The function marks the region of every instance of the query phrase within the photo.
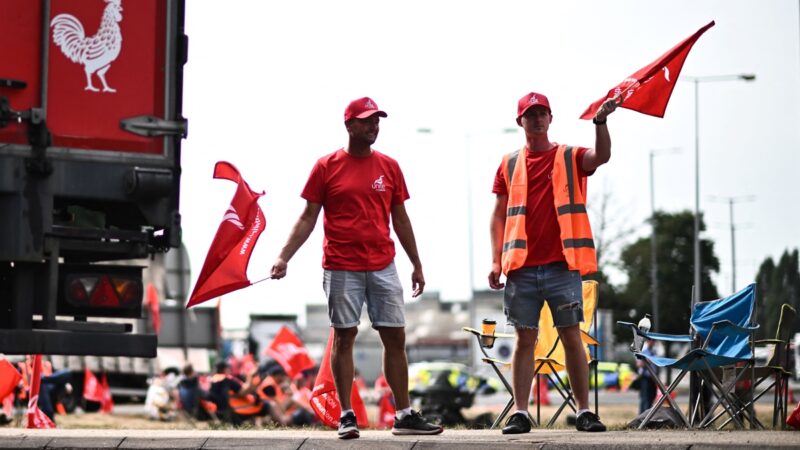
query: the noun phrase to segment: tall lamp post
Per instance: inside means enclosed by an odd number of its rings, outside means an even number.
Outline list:
[[[657,245],[656,234],[655,211],[654,178],[654,160],[655,156],[678,153],[681,150],[677,148],[668,148],[666,149],[654,149],[650,150],[649,155],[650,191],[651,215],[651,224],[652,228],[651,241],[651,301],[654,330],[661,332],[660,324],[659,299],[659,294],[657,262]]]
[[[714,196],[709,199],[713,201],[719,201],[728,203],[729,207],[730,230],[731,238],[731,257],[732,283],[731,292],[736,292],[737,288],[736,283],[736,262],[735,239],[734,207],[735,203],[747,201],[752,201],[756,198],[750,194],[745,196],[728,197],[722,196]]]
[[[693,76],[685,76],[680,79],[694,83],[695,113],[695,200],[694,223],[694,286],[695,300],[702,301],[701,279],[702,273],[702,263],[700,249],[700,239],[699,235],[700,221],[699,165],[699,87],[700,83],[725,81],[735,81],[740,80],[750,82],[756,79],[756,74],[734,74],[730,75],[702,76],[697,77]]]

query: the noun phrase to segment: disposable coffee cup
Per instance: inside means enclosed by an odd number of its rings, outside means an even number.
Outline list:
[[[484,347],[489,348],[493,346],[495,339],[494,335],[496,328],[496,321],[488,319],[483,319],[481,326],[481,342]]]

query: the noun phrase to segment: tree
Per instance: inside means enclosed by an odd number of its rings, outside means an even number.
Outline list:
[[[636,226],[632,226],[626,219],[623,203],[615,200],[612,192],[604,181],[602,187],[597,193],[592,195],[592,199],[588,204],[588,210],[590,214],[598,267],[598,272],[583,278],[598,281],[598,308],[611,310],[614,323],[618,320],[629,319],[626,313],[633,308],[628,299],[621,295],[621,288],[611,283],[608,276],[610,270],[619,269],[618,256],[620,247],[635,231]],[[630,335],[622,334],[627,331],[614,326],[614,333],[617,338],[628,339]]]
[[[797,309],[800,305],[800,268],[798,250],[791,251],[785,250],[776,266],[770,256],[761,265],[756,277],[757,287],[757,322],[760,326],[757,334],[759,338],[774,338],[782,304],[787,303]],[[795,323],[795,331],[800,330],[800,324]]]
[[[684,334],[688,332],[694,269],[693,232],[693,213],[687,211],[675,213],[657,211],[649,221],[655,224],[656,235],[657,275],[659,282],[659,324],[661,329],[653,331],[668,333]],[[629,280],[622,295],[635,310],[633,316],[637,319],[647,313],[652,313],[651,294],[651,258],[650,235],[639,239],[623,249],[621,256],[622,269],[627,273]],[[711,273],[719,271],[719,261],[714,253],[714,242],[702,238],[700,244],[703,267],[701,275],[702,289],[704,300],[718,298],[718,291],[711,278]],[[701,216],[700,231],[706,230]]]

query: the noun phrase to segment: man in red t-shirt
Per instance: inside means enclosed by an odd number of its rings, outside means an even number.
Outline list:
[[[594,271],[596,263],[591,235],[570,235],[589,230],[584,204],[577,203],[585,194],[580,188],[586,177],[609,160],[611,143],[606,123],[607,117],[618,105],[615,99],[606,101],[593,119],[596,129],[595,148],[570,147],[551,142],[547,134],[553,116],[547,97],[538,93],[530,93],[518,101],[517,123],[526,133],[526,147],[504,158],[495,178],[493,190],[497,198],[491,222],[492,251],[493,259],[489,279],[490,288],[497,289],[505,287],[504,308],[509,323],[516,328],[517,341],[512,360],[513,388],[516,412],[510,416],[503,430],[504,435],[530,432],[531,424],[527,409],[534,369],[533,364],[540,310],[547,301],[565,350],[567,369],[571,387],[578,405],[576,428],[581,431],[605,431],[605,427],[597,416],[588,409],[588,367],[580,335],[579,324],[583,319],[581,273]],[[567,216],[574,216],[578,226],[562,230],[561,221]],[[506,285],[500,282],[501,272],[506,272]],[[578,251],[583,252],[580,257],[572,256]]]
[[[394,264],[395,248],[389,232],[390,219],[399,241],[412,263],[412,298],[423,293],[425,282],[412,227],[403,202],[409,198],[402,171],[396,161],[372,148],[378,136],[380,117],[388,117],[369,97],[363,97],[350,103],[344,112],[344,123],[349,135],[347,147],[320,158],[313,168],[301,196],[308,202],[271,270],[272,279],[280,279],[286,275],[288,262],[314,229],[320,210],[324,209],[324,288],[328,301],[328,310],[334,334],[331,362],[332,372],[342,411],[338,436],[343,439],[359,438],[356,418],[350,403],[351,391],[354,375],[353,348],[362,309],[365,302],[373,328],[377,329],[384,346],[384,371],[397,403],[397,415],[392,432],[396,434],[437,434],[443,431],[442,427],[428,423],[419,413],[411,410],[408,389],[408,365],[405,350],[405,328],[403,290]]]

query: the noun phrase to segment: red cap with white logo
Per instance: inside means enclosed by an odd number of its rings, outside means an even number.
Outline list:
[[[385,112],[380,110],[375,102],[367,96],[353,101],[348,105],[344,113],[344,121],[346,122],[354,118],[363,119],[371,116],[377,114],[381,117],[385,117],[389,116]]]
[[[517,117],[518,119],[530,108],[537,105],[546,107],[551,112],[549,101],[546,96],[535,92],[531,92],[520,99],[518,103],[518,110]]]

